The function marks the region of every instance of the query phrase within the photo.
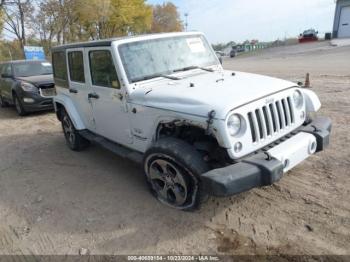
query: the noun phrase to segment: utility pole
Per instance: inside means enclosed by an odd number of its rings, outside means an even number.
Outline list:
[[[189,30],[188,29],[188,19],[189,13],[186,13],[184,14],[185,18],[185,31]]]

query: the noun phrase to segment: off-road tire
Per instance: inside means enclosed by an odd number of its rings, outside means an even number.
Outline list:
[[[71,150],[79,152],[85,149],[89,146],[90,142],[79,134],[77,130],[75,129],[74,125],[69,116],[67,112],[62,108],[61,115],[62,116],[61,121],[63,131],[66,141],[67,145]]]
[[[173,138],[165,138],[158,141],[145,153],[143,163],[147,181],[153,195],[162,203],[174,208],[186,211],[192,211],[198,209],[201,203],[209,197],[203,190],[202,184],[200,179],[200,175],[208,171],[209,167],[200,154],[193,146],[181,140]],[[169,181],[169,176],[173,176],[173,179],[180,182]],[[178,194],[183,201],[178,201]],[[164,194],[168,195],[165,198]],[[168,188],[168,182],[170,185]]]
[[[13,99],[13,100],[15,107],[16,110],[18,115],[21,116],[26,116],[28,114],[25,110],[20,100],[16,94],[14,94]]]

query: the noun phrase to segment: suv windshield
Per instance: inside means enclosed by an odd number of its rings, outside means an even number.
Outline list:
[[[312,29],[308,29],[310,30],[305,30],[303,33],[303,35],[315,35],[316,33],[316,31]]]
[[[24,77],[41,75],[45,75],[52,74],[52,67],[51,63],[47,62],[41,62],[38,61],[34,62],[27,62],[17,63],[13,64],[14,76],[20,77]]]
[[[205,67],[219,64],[218,59],[203,36],[197,35],[193,35],[191,36],[185,36],[157,39],[141,41],[123,44],[119,47],[119,51],[125,70],[130,82],[133,83],[142,80],[151,78],[155,76],[171,74],[175,72],[180,71],[186,68],[196,68]]]

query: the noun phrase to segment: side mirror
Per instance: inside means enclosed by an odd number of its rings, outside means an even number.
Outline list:
[[[5,78],[13,78],[13,75],[4,73],[0,75],[2,76],[0,77]]]

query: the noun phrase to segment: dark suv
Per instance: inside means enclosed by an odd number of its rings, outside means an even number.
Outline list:
[[[0,64],[0,106],[5,107],[10,105],[14,105],[19,115],[23,116],[30,112],[46,110],[53,110],[53,97],[56,93],[54,83],[52,72],[52,65],[47,61],[12,61],[10,62],[5,62]]]

